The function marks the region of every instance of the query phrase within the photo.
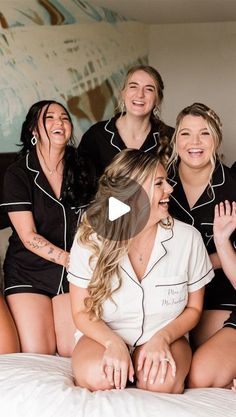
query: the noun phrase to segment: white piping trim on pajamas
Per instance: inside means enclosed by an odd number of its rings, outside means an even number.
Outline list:
[[[114,147],[120,151],[122,150],[118,147],[118,146],[113,143],[113,139],[115,134],[115,132],[111,131],[107,128],[108,125],[111,121],[111,119],[109,119],[104,128],[104,130],[112,135],[111,139],[110,140],[110,144]],[[159,132],[155,132],[153,133],[154,141],[155,141],[154,145],[145,150],[144,152],[146,152],[156,147],[157,145],[157,141],[156,136],[157,134],[159,138]]]
[[[153,135],[155,142],[155,144],[144,151],[145,152],[146,152],[156,147],[157,145],[156,135],[158,135],[159,138],[159,132],[154,132]]]
[[[60,203],[60,201],[55,198],[51,195],[45,190],[37,183],[37,179],[40,173],[40,172],[29,167],[29,154],[27,154],[26,157],[26,167],[31,171],[36,173],[34,180],[35,185],[49,197],[61,206],[63,211],[64,221],[64,249],[66,252],[66,233],[67,225],[64,206]],[[60,280],[57,292],[57,295],[60,294],[60,289],[62,289],[62,293],[64,293],[63,288],[61,288],[64,274],[65,267],[63,265],[62,267],[62,271]]]
[[[0,204],[0,206],[16,205],[25,204],[32,205],[32,203],[30,202],[26,202],[22,201],[24,202],[18,202],[8,203],[4,203]]]
[[[232,322],[228,321],[227,320],[224,324],[224,326],[229,325],[236,327],[236,324]]]
[[[107,127],[111,120],[112,119],[109,119],[104,128],[105,130],[106,131],[112,135],[110,142],[112,146],[119,150],[120,152],[121,150],[118,146],[113,143],[113,140],[115,133],[109,130]]]
[[[30,285],[24,284],[26,285],[17,285],[5,288],[4,291],[4,292],[10,289],[15,288],[28,287],[32,288],[34,286]]]

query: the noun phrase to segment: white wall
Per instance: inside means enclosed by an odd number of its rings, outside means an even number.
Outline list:
[[[174,126],[176,116],[181,109],[197,101],[205,103],[216,111],[221,118],[223,125],[223,135],[224,139],[223,148],[226,164],[231,165],[236,159],[236,22],[224,23],[184,24],[150,25],[149,52],[149,62],[161,72],[165,86],[162,113],[163,120]]]

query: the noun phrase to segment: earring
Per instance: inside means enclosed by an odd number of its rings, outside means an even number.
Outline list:
[[[31,139],[31,143],[34,147],[37,143],[37,137],[35,135],[35,133]]]
[[[120,108],[121,114],[122,116],[126,111],[125,104],[126,103],[122,100],[120,104]]]
[[[153,116],[157,119],[159,119],[160,115],[160,112],[158,107],[156,105],[153,109]]]

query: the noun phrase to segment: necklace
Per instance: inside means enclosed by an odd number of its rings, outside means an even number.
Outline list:
[[[138,254],[138,259],[140,263],[143,263],[143,254]]]
[[[133,258],[141,264],[145,264],[148,260],[151,255],[152,251],[152,248],[155,241],[156,231],[156,226],[149,232],[148,239],[149,240],[146,240],[146,236],[144,242],[142,239],[142,244],[140,241],[136,243],[136,241],[132,246],[132,248]]]
[[[40,148],[38,148],[41,156],[43,160],[45,166],[50,176],[52,176],[57,170],[56,168],[52,169],[49,168],[46,162],[42,152]]]
[[[144,249],[140,254],[135,248],[135,254],[134,256],[138,262],[142,264],[145,260],[146,250]]]

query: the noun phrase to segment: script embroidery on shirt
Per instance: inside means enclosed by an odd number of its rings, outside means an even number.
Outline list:
[[[161,304],[163,306],[167,306],[179,304],[185,302],[186,298],[185,296],[181,295],[179,290],[175,289],[168,289],[167,296],[167,298],[163,298]]]

